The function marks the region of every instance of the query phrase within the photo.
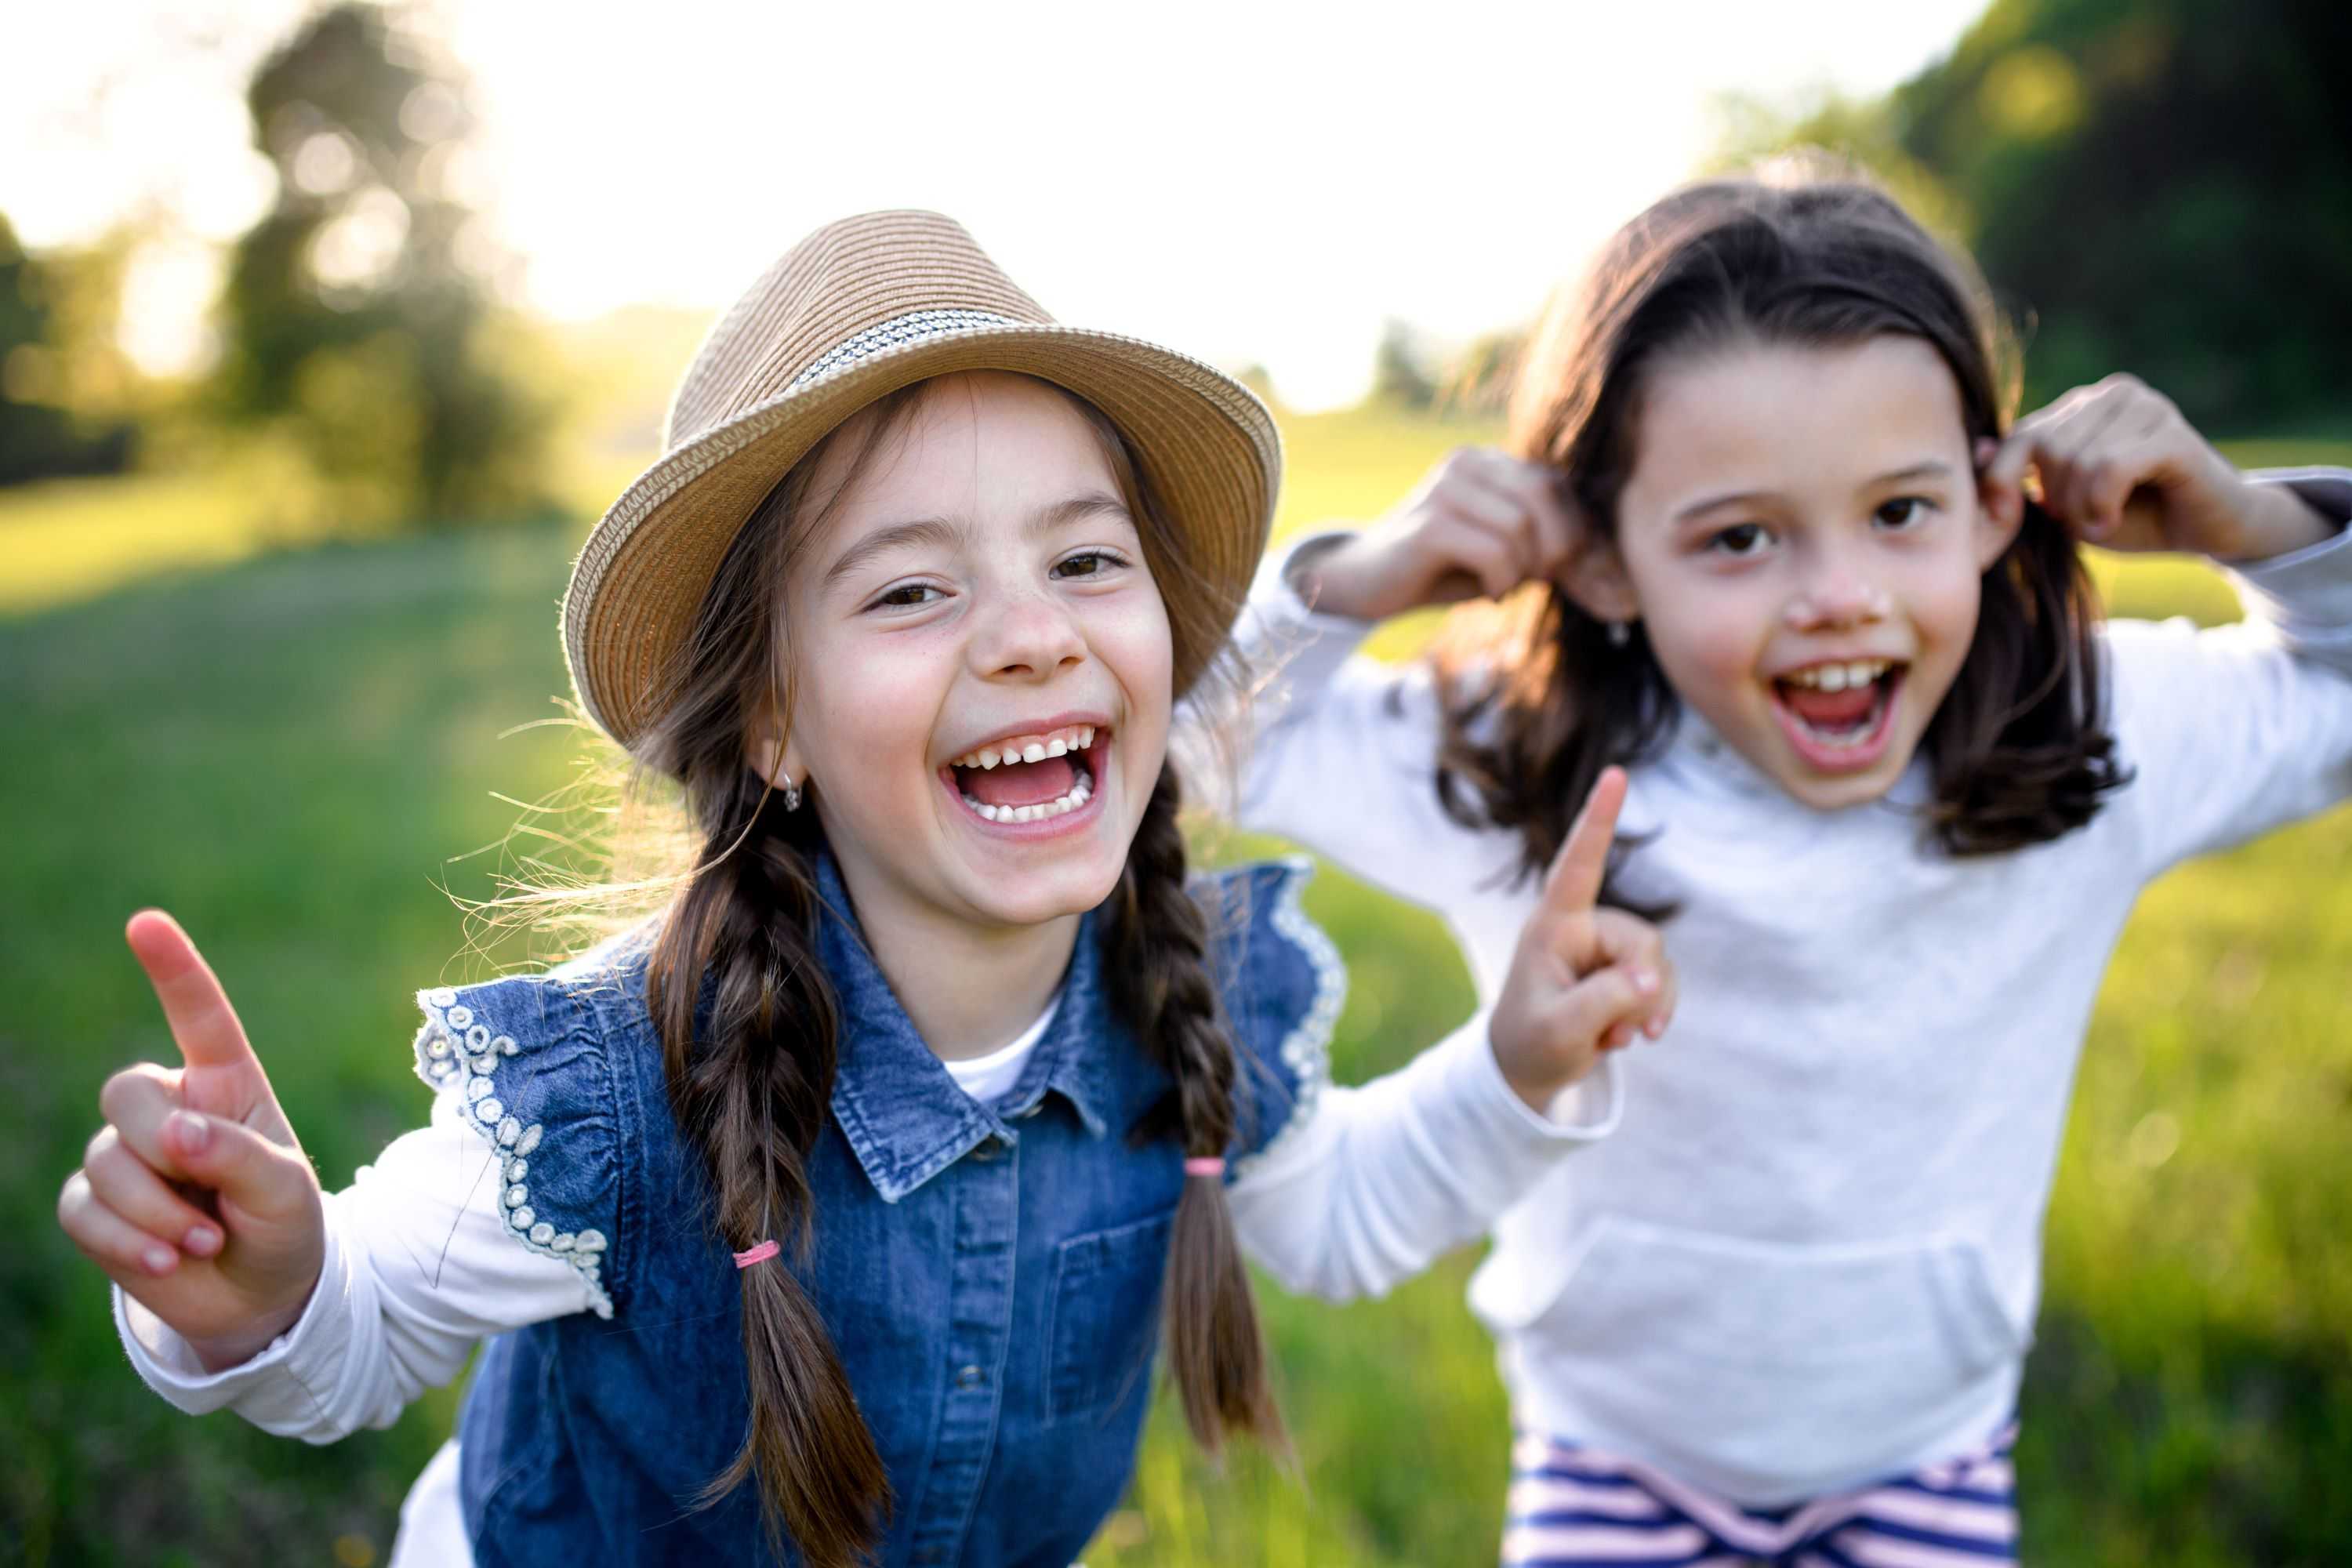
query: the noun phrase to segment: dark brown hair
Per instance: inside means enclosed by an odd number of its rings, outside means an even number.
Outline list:
[[[1558,294],[1535,334],[1513,390],[1507,441],[1517,455],[1554,468],[1564,497],[1601,537],[1614,543],[1619,498],[1635,460],[1645,379],[1665,356],[1746,342],[1820,347],[1896,333],[1922,339],[1939,353],[1957,383],[1969,443],[2004,432],[2016,398],[2012,359],[1985,285],[1970,262],[1940,246],[1874,182],[1825,154],[1802,154],[1671,193],[1616,232],[1580,282]],[[1934,781],[1924,827],[1953,856],[1992,854],[2052,839],[2088,822],[2124,777],[2104,729],[2096,595],[2074,544],[2055,520],[2031,504],[2016,538],[1984,574],[1979,622],[1962,667],[1922,740]],[[1511,830],[1523,838],[1522,872],[1540,875],[1603,768],[1654,758],[1670,739],[1680,705],[1637,622],[1626,647],[1612,646],[1607,626],[1557,586],[1458,613],[1436,651],[1444,730],[1436,786],[1446,812],[1467,826]]]
[[[715,1227],[734,1250],[775,1236],[804,1258],[815,1216],[806,1162],[824,1127],[835,1073],[839,1007],[816,955],[818,818],[814,808],[792,812],[748,762],[748,739],[769,714],[788,724],[793,674],[780,598],[788,563],[838,499],[906,425],[934,384],[919,383],[875,404],[793,468],[736,538],[714,577],[639,756],[681,786],[698,847],[694,869],[673,900],[651,956],[646,996],[661,1037],[671,1105],[682,1131],[701,1152],[715,1189]],[[708,1503],[755,1478],[770,1532],[789,1537],[814,1568],[843,1568],[869,1555],[890,1505],[887,1477],[816,1307],[788,1267],[740,1270],[751,1421],[739,1454],[705,1490]],[[1208,971],[1208,918],[1188,890],[1173,767],[1162,772],[1107,911],[1116,1005],[1174,1081],[1160,1116],[1135,1130],[1139,1140],[1175,1137],[1187,1156],[1223,1156],[1235,1130],[1235,1056]],[[1194,1435],[1213,1451],[1229,1428],[1282,1444],[1253,1300],[1220,1180],[1187,1178],[1173,1223],[1166,1311],[1171,1362]],[[1167,602],[1177,650],[1215,646],[1224,628],[1208,595],[1165,590],[1187,573],[1184,545],[1120,432],[1092,405],[1066,392],[1099,438]],[[828,497],[813,494],[812,479],[830,448],[842,449],[845,478]]]

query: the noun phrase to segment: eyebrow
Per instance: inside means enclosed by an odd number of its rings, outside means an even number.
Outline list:
[[[1704,513],[1734,503],[1752,503],[1780,499],[1778,492],[1767,490],[1744,490],[1710,496],[1680,509],[1674,516],[1673,521],[1682,522]],[[1954,473],[1953,466],[1940,459],[1930,459],[1877,475],[1865,481],[1862,488],[1870,489],[1912,479],[1931,478],[1950,479]]]
[[[820,589],[825,592],[874,560],[900,549],[927,547],[945,551],[957,551],[968,542],[971,531],[967,522],[935,517],[918,519],[887,526],[866,536],[835,560],[825,572]],[[1075,523],[1108,516],[1133,523],[1127,506],[1115,496],[1098,489],[1066,498],[1034,511],[1023,528],[1024,538],[1033,540]]]

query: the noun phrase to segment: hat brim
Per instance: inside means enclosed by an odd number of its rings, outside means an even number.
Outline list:
[[[1092,403],[1127,436],[1188,557],[1179,563],[1157,563],[1162,593],[1208,595],[1218,626],[1230,627],[1267,541],[1282,465],[1278,432],[1264,404],[1228,375],[1179,353],[1116,334],[1045,322],[966,328],[878,352],[723,422],[664,456],[629,487],[598,523],[577,559],[562,613],[564,649],[576,693],[585,713],[625,749],[633,746],[648,721],[656,691],[731,541],[782,476],[824,437],[860,409],[913,382],[961,371],[998,370],[1030,374],[1060,385]],[[1177,693],[1186,691],[1217,650],[1178,647],[1174,672]]]

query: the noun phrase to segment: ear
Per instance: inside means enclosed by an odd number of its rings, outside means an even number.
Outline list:
[[[1558,582],[1562,590],[1586,613],[1602,621],[1616,623],[1637,619],[1641,613],[1638,595],[1614,542],[1602,537],[1591,537],[1567,564]]]
[[[2019,534],[2028,509],[2023,494],[1980,472],[1976,488],[1976,512],[1973,523],[1973,542],[1979,574],[1989,571]]]

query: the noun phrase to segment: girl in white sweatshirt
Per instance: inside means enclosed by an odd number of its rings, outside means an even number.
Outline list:
[[[1607,1060],[1584,1090],[1622,1106],[1615,1135],[1554,1170],[1501,1218],[1471,1303],[1497,1336],[1519,1428],[1506,1563],[1939,1564],[2014,1561],[2016,1522],[2007,1443],[2039,1288],[2039,1235],[2077,1051],[2108,952],[2142,885],[2169,866],[2319,810],[2352,791],[2352,474],[2240,475],[2151,389],[2113,377],[2010,427],[1982,282],[1881,193],[1841,172],[1787,168],[1677,191],[1627,225],[1542,322],[1514,395],[1508,452],[1461,452],[1378,529],[1305,540],[1262,571],[1245,637],[1292,660],[1265,696],[1241,819],[1299,839],[1448,919],[1491,998],[1574,805],[1611,764],[1632,773],[1605,898],[1663,916],[1683,989],[1670,1049]],[[2233,567],[2253,623],[2214,631],[2100,622],[2077,546],[2199,552]],[[1422,604],[1482,595],[1430,660],[1391,668],[1350,653],[1374,622]]]

